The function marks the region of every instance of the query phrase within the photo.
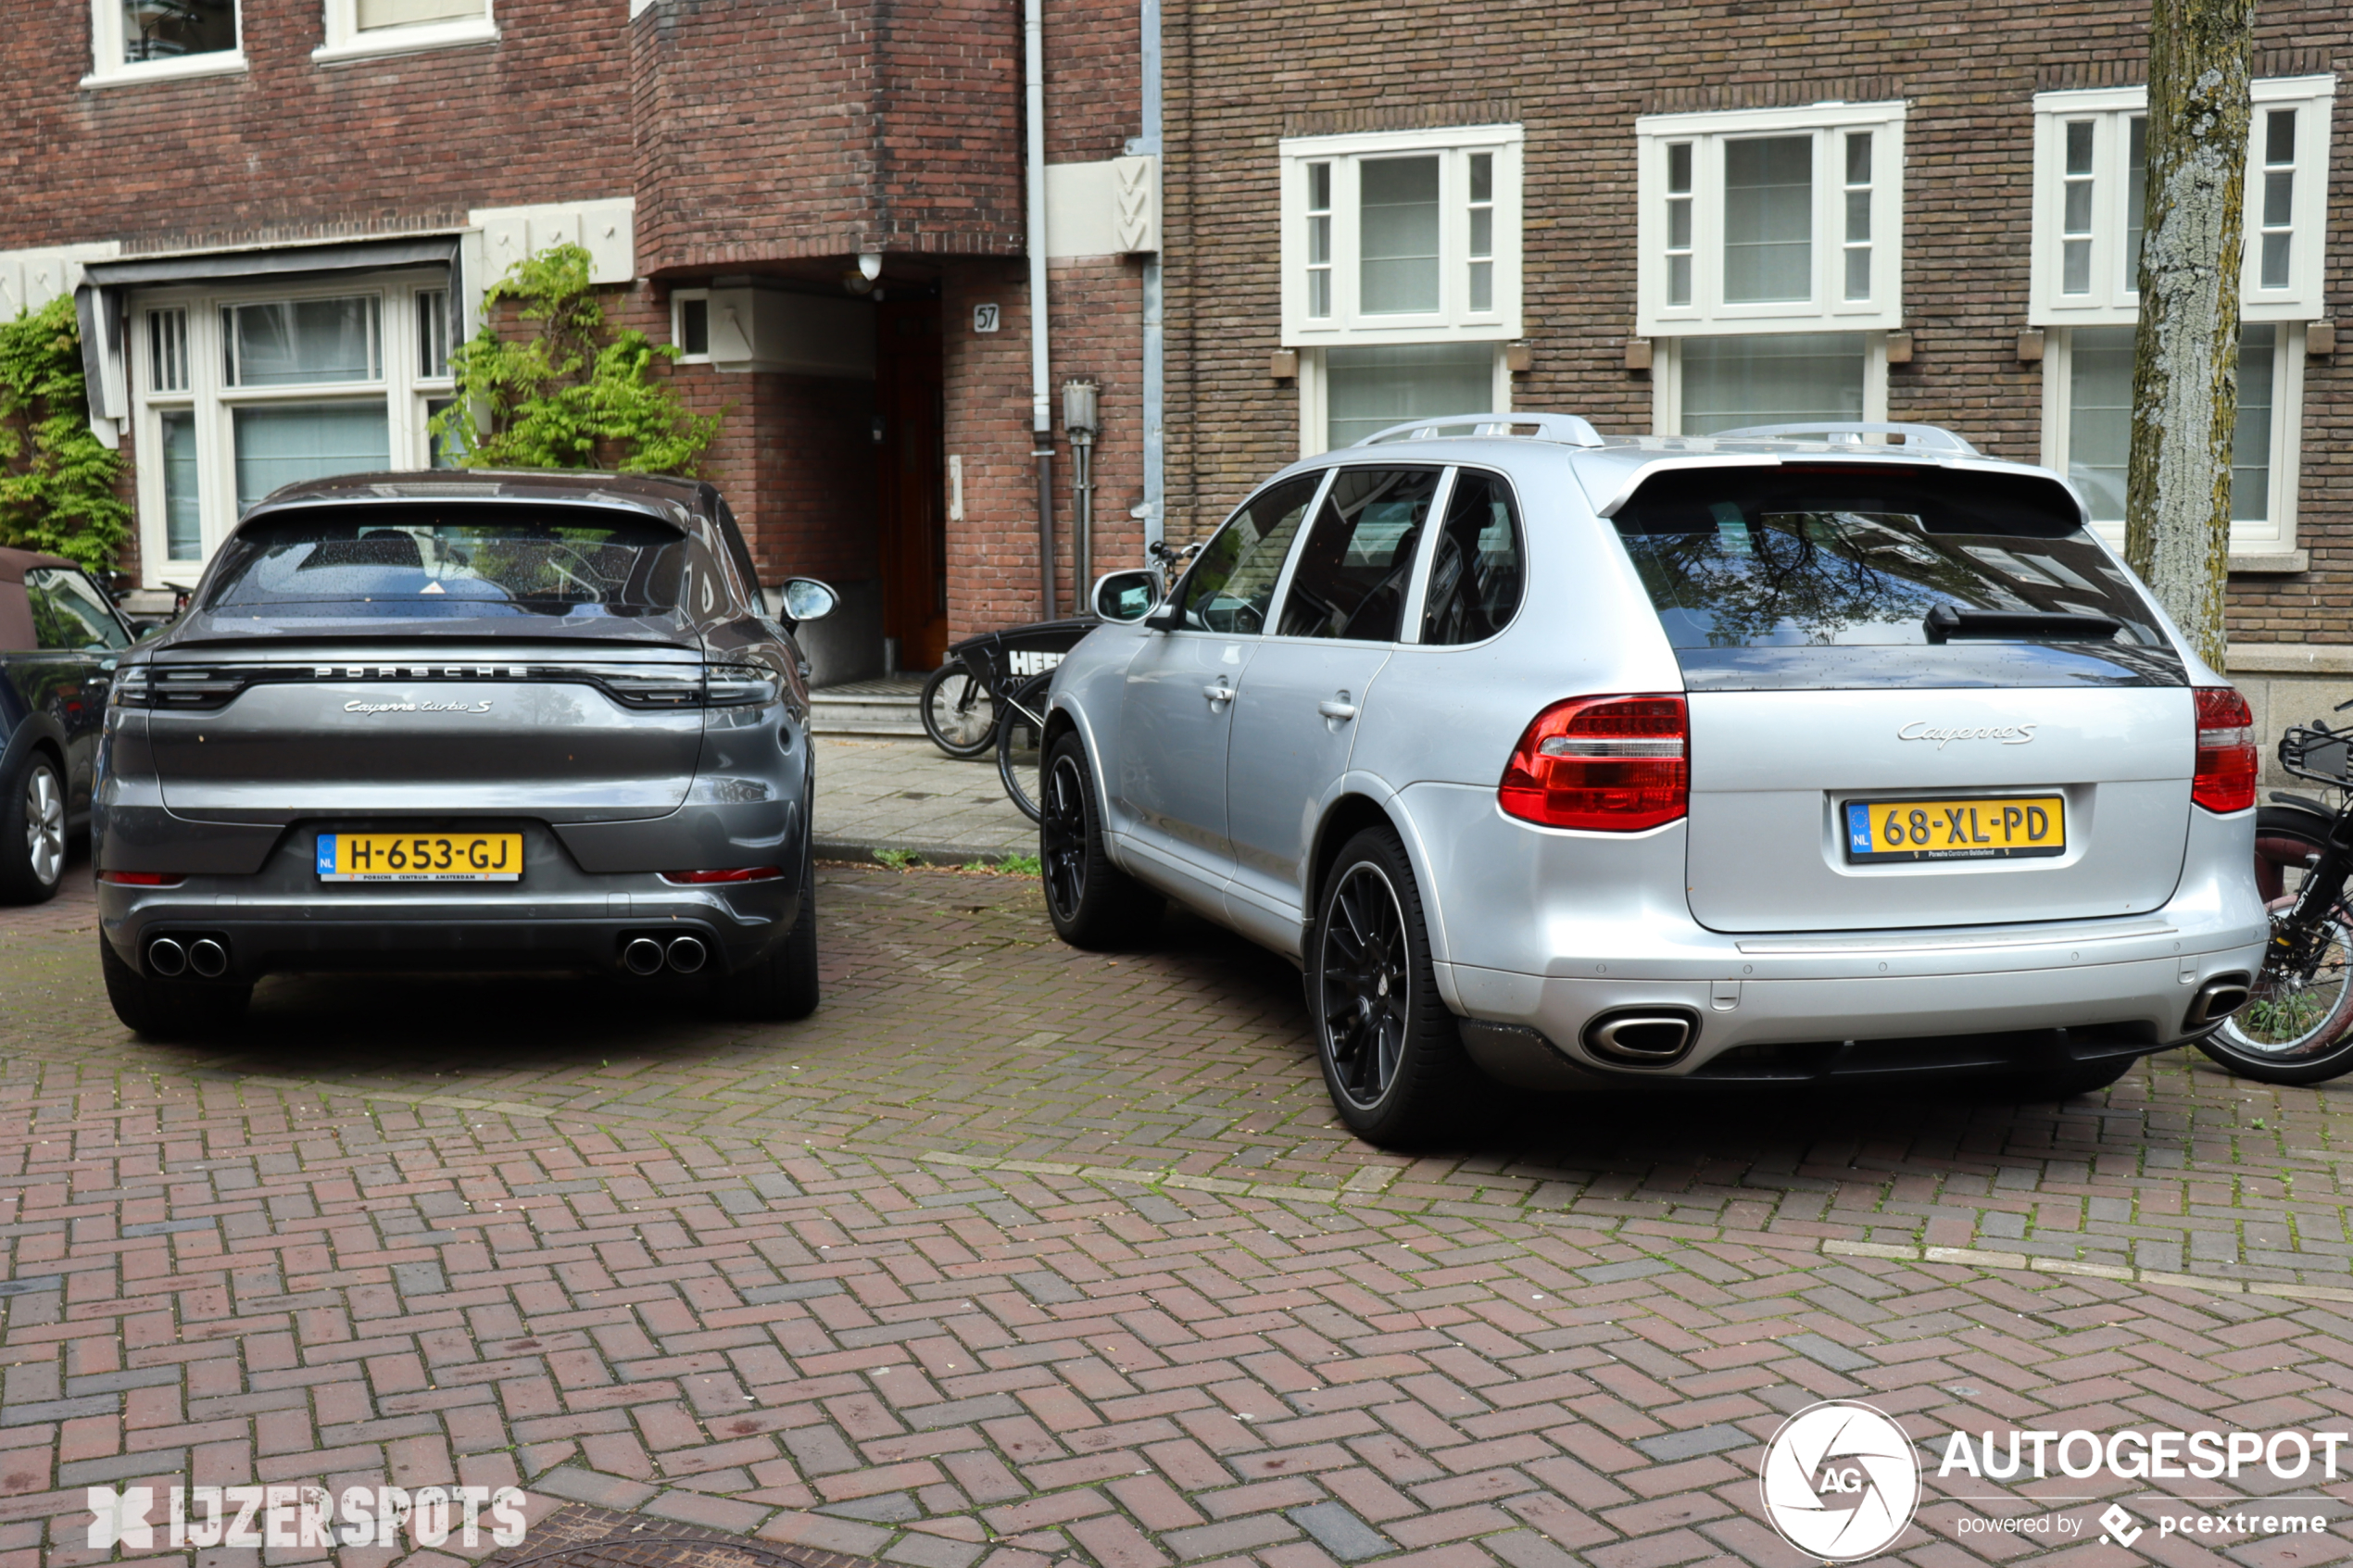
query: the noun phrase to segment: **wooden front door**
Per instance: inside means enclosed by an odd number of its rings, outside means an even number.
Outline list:
[[[879,342],[876,397],[881,436],[877,448],[884,635],[898,639],[900,670],[925,673],[944,661],[947,638],[947,599],[942,320],[940,303],[935,299],[886,299],[877,308]]]

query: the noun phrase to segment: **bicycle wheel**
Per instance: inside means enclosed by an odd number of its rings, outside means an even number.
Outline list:
[[[2238,1076],[2281,1085],[2316,1084],[2353,1070],[2353,941],[2342,906],[2329,917],[2309,966],[2274,957],[2294,951],[2294,945],[2272,944],[2246,1002],[2198,1045],[2202,1052]],[[2256,857],[2258,884],[2272,908],[2275,932],[2293,907],[2306,868],[2319,856],[2330,827],[2328,819],[2294,808],[2267,807],[2259,810]]]
[[[1040,822],[1042,790],[1040,774],[1043,759],[1042,735],[1052,673],[1051,670],[1028,678],[1006,696],[997,733],[997,755],[1000,778],[1007,796],[1032,822]]]
[[[986,755],[996,740],[995,709],[986,689],[960,661],[944,665],[928,676],[921,693],[919,712],[926,734],[942,752],[954,759],[966,759]]]

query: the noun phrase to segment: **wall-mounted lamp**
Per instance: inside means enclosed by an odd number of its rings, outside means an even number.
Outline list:
[[[874,290],[882,270],[883,257],[881,253],[869,251],[858,254],[855,271],[844,272],[842,282],[846,290],[853,295],[864,295]]]

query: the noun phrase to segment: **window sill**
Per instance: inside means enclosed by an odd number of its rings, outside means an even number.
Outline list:
[[[501,35],[495,23],[486,19],[455,24],[431,25],[383,29],[316,49],[309,56],[314,63],[325,64],[416,53],[443,48],[497,43]]]
[[[2303,573],[2309,570],[2309,552],[2306,548],[2259,552],[2232,552],[2228,558],[2228,571],[2231,575],[2287,575]]]
[[[88,74],[77,83],[82,90],[106,89],[244,73],[248,65],[241,51],[227,51],[165,61],[148,61],[128,64],[106,74]]]

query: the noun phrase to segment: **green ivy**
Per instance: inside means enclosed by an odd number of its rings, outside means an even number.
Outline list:
[[[433,435],[462,468],[612,468],[630,472],[688,474],[717,433],[721,416],[687,412],[669,381],[651,374],[656,358],[676,358],[679,348],[653,344],[642,332],[627,328],[602,343],[606,317],[590,282],[590,254],[578,245],[563,245],[526,257],[484,294],[484,327],[451,357],[457,399],[432,421]],[[487,320],[507,301],[514,302],[519,320],[536,324],[535,334],[515,339],[502,337]]]
[[[91,432],[76,311],[71,296],[62,296],[38,311],[21,312],[14,320],[0,322],[0,544],[64,556],[97,571],[109,567],[131,525],[131,510],[116,494],[123,459]]]

